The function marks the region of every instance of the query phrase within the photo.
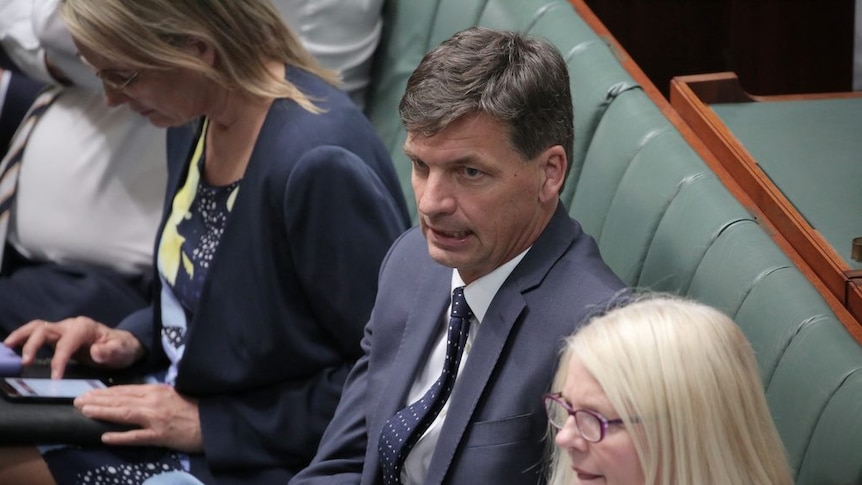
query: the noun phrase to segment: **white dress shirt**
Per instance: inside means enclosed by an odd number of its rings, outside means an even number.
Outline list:
[[[27,259],[64,264],[85,264],[106,267],[131,275],[149,273],[156,230],[160,218],[166,183],[165,132],[124,106],[113,108],[105,105],[101,83],[92,71],[77,59],[77,50],[57,11],[58,0],[3,0],[0,5],[0,42],[8,55],[27,75],[43,81],[56,83],[46,69],[45,54],[75,83],[75,87],[66,88],[42,116],[32,132],[23,156],[16,197],[11,213],[8,239]]]
[[[473,314],[468,338],[459,367],[459,376],[469,358],[470,351],[489,307],[499,289],[530,249],[529,248],[490,273],[464,287],[464,296]],[[408,455],[403,466],[401,478],[404,485],[420,485],[424,483],[435,447],[448,410],[449,399],[442,410]],[[441,374],[446,352],[446,337],[452,302],[441,323],[440,332],[426,364],[416,377],[409,393],[406,405],[419,400],[430,388]],[[456,288],[465,285],[457,270],[453,270],[450,294]],[[460,382],[457,378],[450,399],[458,393]]]

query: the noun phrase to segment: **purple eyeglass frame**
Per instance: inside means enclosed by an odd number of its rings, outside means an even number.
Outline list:
[[[546,412],[550,412],[548,401],[552,401],[562,406],[571,417],[575,418],[576,427],[580,436],[585,440],[592,443],[596,443],[601,442],[604,438],[608,427],[612,425],[624,424],[624,419],[617,419],[609,420],[601,414],[592,410],[582,409],[575,409],[563,398],[561,393],[550,393],[543,396]],[[584,435],[577,423],[577,417],[578,413],[582,413],[587,414],[597,419],[601,423],[599,437],[595,440],[590,439]],[[550,424],[556,429],[562,429],[562,427],[558,427],[549,413],[548,417]]]

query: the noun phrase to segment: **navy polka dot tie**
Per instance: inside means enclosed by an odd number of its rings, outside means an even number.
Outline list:
[[[469,330],[469,321],[472,313],[463,295],[463,287],[458,287],[453,291],[451,316],[448,329],[445,361],[441,375],[426,393],[420,399],[397,413],[388,420],[381,433],[378,445],[379,461],[385,485],[401,484],[400,476],[404,461],[412,448],[441,411],[453,388]]]

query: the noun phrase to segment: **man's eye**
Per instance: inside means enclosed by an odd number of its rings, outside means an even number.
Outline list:
[[[476,177],[482,174],[483,173],[479,170],[471,167],[465,167],[464,170],[465,175],[469,177]]]

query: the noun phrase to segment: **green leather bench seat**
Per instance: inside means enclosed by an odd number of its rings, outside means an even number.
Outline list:
[[[835,485],[860,483],[859,444],[862,437],[858,432],[862,422],[860,411],[860,385],[853,387],[850,378],[862,372],[860,349],[857,343],[847,338],[838,322],[827,319],[804,325],[785,351],[767,388],[767,397],[791,463],[797,470],[797,483]],[[855,398],[855,405],[849,405],[843,400]],[[855,396],[845,396],[845,392],[855,392]],[[837,394],[843,399],[833,402]]]
[[[758,359],[764,384],[768,386],[782,356],[792,340],[803,327],[827,320],[835,324],[835,316],[820,296],[808,283],[804,276],[792,266],[775,269],[747,292],[736,314],[736,319],[751,342]],[[794,293],[788,294],[789,289],[795,289]]]
[[[569,211],[598,242],[604,258],[625,281],[634,285],[641,285],[640,277],[650,240],[654,237],[663,213],[667,210],[673,197],[700,178],[713,176],[710,171],[688,146],[660,111],[640,89],[632,89],[617,96],[606,111],[592,138]],[[748,217],[747,213],[741,212],[731,219]],[[682,276],[674,271],[675,280]],[[663,266],[659,273],[667,274]]]
[[[860,413],[860,395],[862,395],[862,373],[857,369],[845,379],[839,388],[834,391],[821,413],[817,424],[808,441],[805,455],[796,482],[802,484],[862,484],[858,463],[859,459],[859,442],[862,435],[862,413]]]
[[[862,223],[858,212],[862,209],[862,190],[858,189],[862,176],[862,98],[751,102],[747,103],[713,104],[711,108],[751,154],[763,170],[813,228],[819,232],[851,268],[862,269],[862,262],[853,261],[850,256],[853,238],[862,236]]]
[[[730,315],[742,328],[755,350],[768,401],[799,485],[842,485],[862,482],[862,351],[818,292],[769,236],[766,230],[732,195],[659,108],[635,83],[610,49],[565,0],[387,0],[386,30],[377,60],[368,113],[392,153],[408,199],[412,199],[409,164],[401,150],[405,135],[396,109],[408,77],[426,51],[455,32],[474,24],[516,30],[547,38],[560,49],[570,69],[575,119],[575,154],[562,199],[571,214],[595,237],[607,263],[631,286],[678,293],[715,306]]]

